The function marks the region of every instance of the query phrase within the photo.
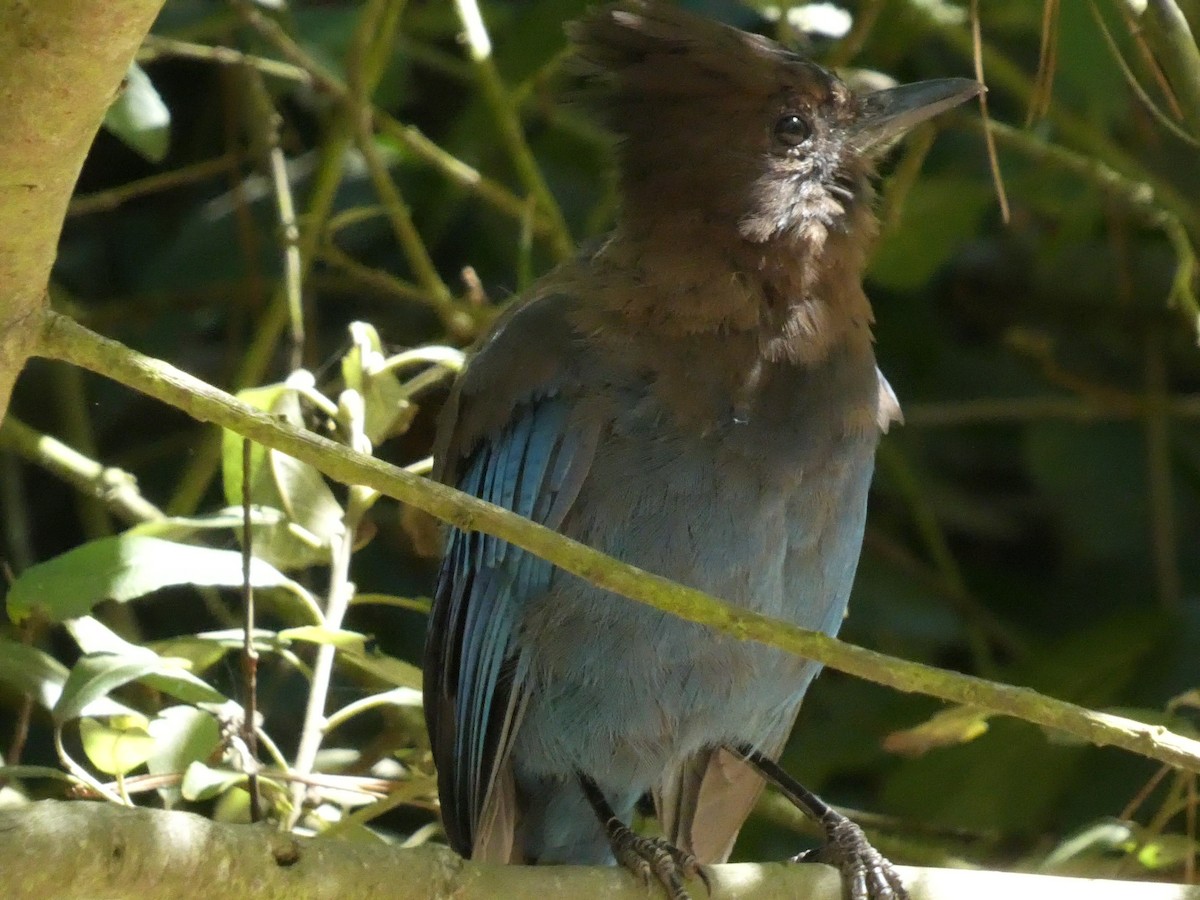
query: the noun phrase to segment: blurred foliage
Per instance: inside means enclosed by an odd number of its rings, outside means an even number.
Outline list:
[[[1187,60],[1170,56],[1162,27],[1124,0],[982,3],[982,55],[997,145],[1011,217],[1002,223],[977,113],[965,111],[912,138],[884,168],[883,235],[867,283],[876,308],[879,357],[908,414],[882,446],[864,555],[844,638],[883,651],[1015,683],[1194,733],[1192,691],[1200,684],[1200,369],[1189,268],[1200,231],[1200,170]],[[454,4],[436,0],[297,0],[285,5],[169,0],[82,174],[55,268],[54,304],[90,326],[353,446],[420,469],[449,374],[494,310],[562,256],[567,245],[603,233],[614,211],[609,142],[568,103],[562,24],[585,8],[583,0],[491,0],[482,6],[495,57],[473,63]],[[55,366],[32,364],[21,381],[2,441],[3,550],[13,622],[0,635],[0,743],[11,787],[33,797],[63,792],[60,764],[82,789],[244,819],[247,809],[237,552],[243,490],[241,444],[119,388]],[[329,485],[309,467],[257,448],[249,464],[258,593],[257,648],[264,804],[310,828],[374,829],[420,841],[432,833],[434,790],[419,708],[418,662],[437,539],[426,522],[370,495]],[[1193,876],[1195,781],[1123,753],[1075,745],[1022,723],[939,709],[935,703],[827,672],[810,693],[784,764],[831,801],[873,811],[878,844],[898,860],[1178,879]],[[971,29],[965,4],[939,0],[841,2],[853,25],[844,38],[805,34],[776,5],[690,0],[689,7],[776,35],[829,62],[910,80],[973,72]],[[768,802],[746,830],[737,856],[762,859],[796,852],[790,819]],[[138,481],[54,459],[39,431]],[[1178,0],[1195,30],[1200,4]],[[322,733],[314,712],[338,710]]]

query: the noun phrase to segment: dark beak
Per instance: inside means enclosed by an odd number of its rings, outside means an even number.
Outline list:
[[[979,82],[962,78],[948,78],[912,83],[874,92],[861,97],[859,119],[848,128],[849,143],[860,153],[880,152],[917,124],[975,97],[986,89]]]

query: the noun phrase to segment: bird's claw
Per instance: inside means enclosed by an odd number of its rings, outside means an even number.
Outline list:
[[[860,827],[842,815],[831,810],[821,821],[826,833],[826,841],[820,848],[804,852],[792,858],[792,862],[821,862],[834,866],[841,874],[845,900],[911,900],[891,862],[871,845]]]
[[[707,875],[694,856],[680,849],[662,838],[651,838],[638,835],[627,827],[622,826],[610,832],[610,840],[617,862],[641,878],[646,885],[655,880],[664,887],[670,900],[691,900],[690,895],[684,885],[684,880],[695,877],[699,878],[711,894],[711,889]]]

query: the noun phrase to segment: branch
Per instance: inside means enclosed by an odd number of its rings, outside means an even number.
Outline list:
[[[11,900],[92,900],[167,900],[196,895],[197,885],[219,885],[219,895],[227,900],[286,898],[290,900],[425,900],[452,897],[456,900],[523,900],[530,897],[586,897],[604,900],[642,900],[656,896],[630,874],[614,867],[488,865],[463,861],[441,845],[402,850],[382,843],[296,838],[265,827],[212,822],[194,814],[66,801],[43,801],[20,808],[0,810],[0,858],[5,860],[5,896]],[[980,871],[899,867],[914,900],[948,900],[965,897],[1014,897],[1035,900],[1200,900],[1200,887]],[[765,900],[784,897],[841,900],[841,887],[836,872],[827,866],[741,863],[708,867],[712,900]]]
[[[0,0],[0,155],[0,419],[4,415],[15,379],[37,341],[49,274],[70,195],[89,147],[142,39],[161,6],[163,0],[43,0]]]
[[[364,485],[424,511],[464,531],[484,531],[520,547],[592,583],[633,600],[743,640],[753,640],[823,664],[843,672],[902,691],[921,693],[1059,730],[1096,745],[1111,745],[1200,774],[1200,742],[1155,726],[1085,708],[1016,687],[891,657],[732,606],[704,593],[626,564],[501,508],[383,462],[306,431],[296,429],[175,368],[95,334],[66,317],[48,311],[37,354],[85,367],[180,409],[199,420],[212,422],[309,464],[340,483]]]

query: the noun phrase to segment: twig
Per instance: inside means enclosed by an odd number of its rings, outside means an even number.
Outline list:
[[[1103,191],[1147,224],[1161,229],[1175,250],[1177,262],[1169,301],[1189,317],[1189,323],[1200,336],[1200,303],[1195,292],[1196,257],[1183,218],[1177,212],[1173,200],[1161,195],[1162,186],[1151,182],[1134,180],[1102,162],[1058,145],[1045,142],[1033,135],[992,120],[986,126],[1001,143],[1040,162],[1048,163],[1072,173]]]
[[[246,699],[244,704],[242,726],[242,739],[246,746],[249,765],[247,773],[251,822],[258,822],[261,816],[260,797],[258,778],[257,715],[257,674],[259,655],[253,641],[255,622],[254,594],[250,576],[253,557],[251,512],[252,506],[252,441],[243,438],[241,463],[242,469],[242,591],[244,615],[242,661]]]
[[[1061,9],[1059,0],[1042,0],[1043,4],[1041,30],[1039,45],[1039,57],[1034,84],[1034,90],[1029,103],[1025,124],[1027,128],[1044,117],[1051,106],[1053,94],[1053,81],[1057,63],[1058,37],[1058,22]]]
[[[476,0],[454,0],[464,29],[466,42],[485,101],[499,130],[503,142],[523,184],[551,223],[550,239],[556,258],[563,260],[574,254],[574,243],[557,202],[549,190],[526,140],[518,112],[494,64],[489,36]]]
[[[1200,145],[1200,140],[1184,131],[1163,112],[1145,90],[1124,58],[1116,42],[1102,16],[1094,0],[1089,0],[1090,10],[1110,52],[1118,66],[1130,89],[1146,109],[1160,125],[1181,140],[1195,147]],[[1178,109],[1178,101],[1170,91],[1168,83],[1166,96],[1174,109]],[[1151,55],[1150,62],[1157,68],[1156,62]],[[1139,39],[1138,46],[1144,46]]]
[[[291,341],[290,367],[297,370],[303,363],[305,332],[303,302],[303,270],[295,208],[286,158],[280,145],[280,133],[282,118],[276,109],[260,73],[248,68],[246,74],[252,108],[252,118],[274,193],[282,241],[283,273],[281,286],[286,300]]]
[[[319,256],[322,260],[339,269],[349,276],[390,297],[417,302],[432,306],[437,302],[418,286],[398,278],[390,273],[361,263],[340,249],[330,240],[323,244]]]
[[[1002,221],[1007,225],[1010,221],[1010,210],[994,140],[991,130],[985,127],[984,132],[989,166],[1000,209]],[[986,84],[984,72],[981,27],[978,5],[979,0],[971,0],[971,27],[973,47],[973,58],[976,80],[981,84]],[[983,90],[978,97],[981,115],[985,125],[989,120],[987,91]],[[1050,4],[1056,0],[1045,0]]]
[[[524,204],[521,198],[446,151],[423,134],[416,126],[401,123],[381,110],[371,110],[375,127],[383,134],[393,139],[454,184],[473,192],[499,210],[518,220],[523,213]],[[281,27],[254,9],[239,5],[244,18],[285,57],[308,71],[323,90],[344,104],[350,91],[344,82],[305,52]],[[538,233],[544,236],[554,233],[553,223],[543,214],[538,217]]]
[[[100,499],[112,512],[126,522],[133,523],[162,519],[164,513],[140,494],[134,477],[121,469],[105,466],[52,437],[35,430],[10,414],[0,424],[0,445],[11,449],[23,458],[67,482],[86,495]]]
[[[1182,196],[1171,183],[1161,178],[1113,141],[1111,137],[1085,118],[1068,110],[1064,104],[1052,104],[1047,113],[1048,120],[1054,124],[1066,141],[1084,150],[1091,157],[1088,162],[1120,174],[1119,178],[1145,185],[1148,193],[1158,198],[1158,205],[1188,225],[1189,229],[1200,233],[1200,210],[1190,197]],[[981,48],[990,89],[1003,89],[1028,104],[1035,88],[1022,67],[985,42]],[[973,41],[969,31],[940,20],[932,14],[930,5],[914,0],[907,1],[909,11],[923,18],[951,47],[971,59],[974,55]],[[1002,140],[1005,126],[993,120],[986,126],[995,133],[997,141]],[[1040,142],[1039,138],[1029,135],[1030,140]]]
[[[275,77],[304,84],[312,84],[312,77],[305,69],[288,63],[249,54],[228,47],[199,44],[157,35],[149,35],[144,39],[137,56],[138,62],[150,62],[163,57],[175,57],[199,60],[220,64],[252,68],[266,76]]]
[[[240,159],[231,153],[222,156],[130,182],[108,190],[77,196],[72,199],[67,210],[67,218],[114,210],[132,199],[209,179],[238,166]]]
[[[373,184],[385,209],[395,237],[409,265],[423,289],[423,293],[449,330],[458,316],[453,295],[437,271],[420,234],[413,222],[410,210],[399,190],[391,178],[375,144],[367,122],[363,121],[357,137]]]
[[[835,69],[845,66],[858,55],[879,18],[885,4],[884,0],[868,0],[860,4],[853,18],[851,29],[832,49],[825,61],[828,66]]]
[[[332,211],[344,171],[344,157],[353,140],[355,121],[353,111],[343,106],[333,118],[322,143],[319,162],[308,195],[307,209],[299,221],[300,281],[306,281],[315,263],[322,233]],[[267,309],[254,328],[254,337],[242,360],[234,379],[234,385],[239,388],[260,383],[275,356],[279,339],[288,322],[289,306],[287,291],[282,283],[275,292]],[[194,511],[210,485],[220,465],[221,437],[219,433],[207,433],[194,451],[167,508],[174,514],[186,514]],[[312,63],[301,67],[313,75],[315,83],[324,86],[317,64],[309,59],[281,28],[247,3],[238,3],[237,8],[242,17],[269,39],[274,36],[294,48],[301,61]],[[343,99],[348,95],[343,85]]]

